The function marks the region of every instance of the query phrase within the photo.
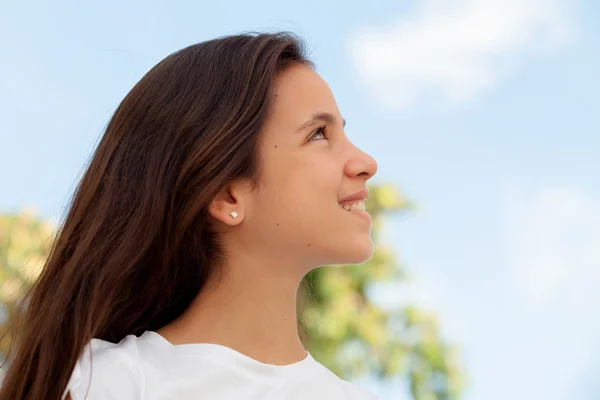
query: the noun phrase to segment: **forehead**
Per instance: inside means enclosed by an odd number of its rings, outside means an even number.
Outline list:
[[[303,65],[293,65],[281,72],[276,78],[274,84],[274,96],[271,107],[270,118],[271,122],[279,125],[283,124],[298,127],[308,120],[316,113],[330,113],[336,116],[340,114],[334,97],[327,83],[310,67]]]

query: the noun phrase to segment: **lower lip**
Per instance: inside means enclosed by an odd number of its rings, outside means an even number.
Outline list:
[[[348,213],[353,214],[368,221],[369,222],[371,222],[372,218],[371,217],[367,212],[361,211],[351,211],[343,210]]]

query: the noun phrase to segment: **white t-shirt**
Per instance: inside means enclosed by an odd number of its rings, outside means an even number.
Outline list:
[[[73,371],[63,397],[70,393],[72,400],[176,400],[301,400],[377,400],[376,396],[353,384],[341,379],[317,361],[308,352],[306,358],[293,364],[279,366],[262,363],[225,346],[205,343],[173,345],[156,332],[147,331],[139,337],[128,335],[120,343],[112,343],[94,338],[85,348]]]

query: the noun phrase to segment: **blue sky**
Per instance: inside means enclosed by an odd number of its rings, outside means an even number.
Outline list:
[[[45,216],[58,216],[109,117],[125,94],[147,70],[169,53],[194,42],[245,30],[292,30],[306,38],[320,73],[330,84],[348,122],[347,135],[379,161],[378,182],[391,182],[421,206],[417,214],[392,218],[386,228],[386,240],[397,249],[399,259],[415,279],[408,285],[378,289],[376,300],[389,305],[412,301],[439,313],[446,337],[460,344],[469,379],[465,400],[594,399],[600,396],[600,322],[596,315],[600,305],[600,148],[597,94],[600,90],[600,3],[591,1],[549,0],[419,0],[405,2],[371,1],[367,3],[322,1],[288,2],[262,1],[230,3],[107,1],[90,6],[79,2],[9,2],[0,14],[0,117],[4,123],[0,133],[0,212],[14,211],[33,204]],[[401,390],[363,383],[386,399],[404,398]]]

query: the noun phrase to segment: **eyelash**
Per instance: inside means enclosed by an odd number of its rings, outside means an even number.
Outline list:
[[[320,134],[324,137],[323,138],[317,140],[329,140],[329,138],[325,133],[325,127],[321,127],[314,131],[313,133],[310,137],[310,140],[308,141],[313,141],[318,139],[314,139],[312,138],[316,136],[314,135]]]

